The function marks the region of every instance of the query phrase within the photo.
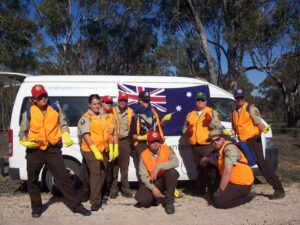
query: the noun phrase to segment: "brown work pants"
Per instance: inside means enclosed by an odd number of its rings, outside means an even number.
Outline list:
[[[118,158],[114,160],[112,164],[112,168],[113,174],[112,182],[110,190],[112,192],[117,192],[118,190],[118,176],[119,170],[120,168],[121,178],[121,190],[124,191],[129,191],[128,172],[129,163],[131,150],[130,146],[128,142],[128,138],[124,139],[119,139],[119,154]]]
[[[86,164],[83,163],[81,174],[82,182],[83,182],[83,186],[81,189],[81,194],[87,194],[89,191],[90,199],[90,203],[93,204],[101,204],[101,199],[103,194],[103,190],[102,189],[104,185],[106,179],[107,163],[107,153],[105,152],[102,153],[103,157],[103,161],[97,160],[94,155],[93,152],[83,152],[84,159]]]
[[[139,168],[140,156],[143,151],[148,147],[146,142],[139,142],[138,144],[132,152],[133,161],[135,166],[137,179],[138,179],[139,187],[141,184],[141,180],[139,172]]]
[[[272,185],[273,189],[276,190],[283,190],[282,184],[279,179],[275,173],[270,167],[264,156],[263,151],[261,140],[261,137],[259,136],[254,136],[246,141],[247,143],[252,149],[253,150],[257,160],[257,164],[262,174],[270,185]]]
[[[194,160],[197,165],[197,187],[200,193],[206,193],[206,187],[209,194],[211,198],[213,196],[212,195],[217,189],[219,185],[220,178],[218,169],[215,165],[211,164],[209,164],[205,167],[201,166],[200,163],[201,159],[206,156],[209,157],[214,157],[213,155],[215,151],[211,144],[207,144],[209,145],[192,145],[192,151],[194,156]]]
[[[31,205],[32,209],[36,209],[42,207],[42,203],[40,186],[38,182],[40,172],[45,164],[55,180],[55,184],[59,189],[64,197],[63,202],[73,211],[81,205],[81,201],[78,197],[74,187],[70,179],[62,157],[61,150],[59,145],[58,145],[48,147],[46,150],[34,149],[26,149],[27,169],[28,179],[27,183],[27,187],[28,191],[31,201]]]
[[[243,185],[238,185],[230,183],[229,183],[225,189],[224,191],[219,190],[214,196],[213,201],[213,206],[217,208],[223,208],[223,209],[235,207],[248,202],[252,199],[249,195],[252,186],[250,184],[249,186]]]
[[[161,192],[163,195],[165,192],[165,200],[166,204],[171,203],[173,203],[174,199],[174,192],[178,182],[179,174],[176,169],[172,168],[173,169],[166,170],[164,174],[155,181],[154,184]],[[135,196],[135,198],[139,204],[140,203],[142,207],[150,207],[153,202],[154,202],[155,198],[153,195],[151,190],[147,188],[144,184],[141,184]]]

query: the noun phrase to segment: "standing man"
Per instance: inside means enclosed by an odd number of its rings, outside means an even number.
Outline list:
[[[110,198],[115,199],[118,194],[118,174],[120,168],[121,178],[121,184],[122,196],[129,198],[133,196],[129,188],[128,175],[128,171],[131,149],[128,137],[131,123],[134,113],[132,109],[127,105],[128,101],[128,97],[126,93],[120,91],[118,98],[118,105],[112,109],[117,123],[118,129],[119,156],[115,160],[113,171],[113,178],[112,185],[110,191]]]
[[[197,176],[197,182],[198,190],[200,195],[205,195],[207,190],[211,201],[213,193],[216,189],[218,185],[219,177],[218,172],[216,166],[210,164],[206,166],[202,166],[200,162],[203,157],[211,154],[214,150],[209,139],[209,132],[214,129],[221,129],[222,127],[219,117],[219,113],[211,108],[207,106],[207,97],[205,93],[199,92],[196,96],[196,108],[187,115],[185,124],[183,129],[183,133],[189,137],[189,143],[191,147],[194,157],[194,161],[196,162],[198,175]]]
[[[42,85],[38,84],[33,86],[31,91],[32,95],[32,104],[28,110],[23,113],[19,135],[20,139],[20,144],[26,147],[26,154],[28,179],[27,186],[31,201],[32,217],[36,218],[41,216],[43,209],[39,183],[38,182],[40,172],[45,164],[55,179],[57,187],[60,189],[64,197],[64,203],[75,213],[79,213],[85,216],[91,215],[91,212],[82,206],[81,201],[78,197],[76,192],[69,177],[61,154],[62,136],[66,147],[70,147],[73,143],[70,137],[69,131],[66,119],[59,106],[55,103],[48,99],[48,95],[45,89]]]
[[[100,110],[101,101],[100,100],[100,96],[97,94],[93,94],[89,96],[88,103],[89,110],[83,114],[78,123],[78,127],[80,131],[82,139],[81,142],[81,148],[86,165],[83,165],[82,175],[86,178],[83,182],[82,190],[89,193],[90,197],[89,197],[91,205],[91,211],[98,211],[102,204],[102,199],[103,197],[101,193],[106,177],[105,171],[107,166],[109,146],[109,137],[110,139],[109,126],[110,126],[105,119],[101,117]]]
[[[245,156],[237,146],[230,142],[225,140],[221,131],[217,130],[214,130],[209,133],[210,140],[212,141],[212,146],[218,151],[217,157],[214,156],[202,158],[201,163],[204,164],[211,163],[217,165],[220,173],[221,179],[220,184],[218,190],[214,193],[213,200],[213,205],[217,208],[223,208],[223,209],[235,207],[248,202],[251,201],[254,195],[250,194],[251,188],[254,180],[254,176],[251,168],[248,164],[247,160]]]
[[[131,124],[129,136],[132,137],[135,146],[135,150],[133,158],[135,163],[138,180],[140,181],[140,177],[138,172],[139,164],[139,159],[140,155],[145,148],[146,150],[147,144],[147,136],[148,132],[153,131],[157,131],[164,142],[164,136],[163,132],[162,127],[165,123],[171,119],[172,115],[171,113],[164,116],[162,120],[156,110],[151,106],[150,101],[150,93],[146,91],[139,92],[139,103],[136,108],[134,118]]]
[[[238,136],[239,140],[246,142],[253,150],[257,160],[257,164],[260,170],[267,181],[274,189],[274,193],[268,198],[271,200],[283,198],[285,194],[282,184],[274,172],[270,168],[267,161],[265,160],[261,140],[261,133],[263,132],[267,133],[269,128],[264,125],[261,118],[259,111],[253,104],[250,104],[245,101],[245,93],[242,89],[237,89],[234,93],[234,97],[236,101],[236,107],[232,113],[232,126]]]
[[[176,211],[173,203],[174,199],[174,193],[177,183],[179,176],[179,174],[175,168],[179,166],[179,162],[173,150],[169,146],[161,144],[162,140],[160,136],[159,132],[154,131],[150,131],[147,135],[147,147],[141,154],[139,169],[142,184],[141,185],[135,196],[138,203],[137,206],[144,207],[150,207],[153,203],[156,204],[159,199],[163,198],[165,201],[165,212],[168,214],[172,214]]]

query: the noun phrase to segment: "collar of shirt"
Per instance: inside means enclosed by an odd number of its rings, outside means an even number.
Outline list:
[[[128,106],[126,109],[123,113],[121,111],[117,105],[116,110],[117,114],[126,115],[128,112]]]
[[[158,158],[158,156],[160,152],[160,147],[156,154],[155,154],[151,151],[152,156],[157,160]]]
[[[94,115],[99,118],[100,116],[100,112],[98,115],[93,112],[93,111],[89,109],[88,112],[89,113]]]

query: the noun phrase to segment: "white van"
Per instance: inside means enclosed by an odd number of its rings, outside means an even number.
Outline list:
[[[100,96],[109,95],[113,97],[115,105],[119,91],[129,93],[129,102],[133,107],[136,102],[139,91],[146,90],[150,92],[152,105],[163,115],[167,113],[174,112],[172,119],[164,128],[166,139],[166,144],[171,145],[179,159],[180,165],[177,169],[180,174],[180,180],[184,180],[195,179],[196,171],[196,167],[192,159],[192,155],[188,145],[187,137],[181,134],[181,130],[187,113],[193,109],[195,104],[195,94],[200,91],[204,91],[210,98],[210,103],[220,114],[222,118],[222,124],[227,129],[231,129],[231,112],[235,104],[232,94],[204,80],[181,77],[151,76],[100,76],[31,76],[26,78],[22,84],[16,97],[11,119],[9,140],[10,144],[9,155],[9,173],[12,179],[27,180],[26,162],[25,155],[25,148],[19,144],[19,138],[18,136],[22,114],[30,104],[29,100],[31,96],[31,88],[36,84],[42,84],[46,89],[51,100],[58,101],[67,118],[71,136],[75,143],[70,147],[62,147],[62,153],[66,165],[75,183],[78,178],[77,176],[80,172],[80,167],[82,159],[77,134],[77,123],[83,113],[87,110],[88,104],[88,96],[92,94],[99,94]],[[270,147],[271,142],[269,141],[272,136],[272,131],[266,135],[262,134],[262,141],[266,156],[276,168],[277,162],[277,155]],[[47,168],[43,168],[40,175],[40,179],[50,191],[53,184],[53,179]],[[137,181],[134,164],[131,158],[128,177],[130,181]]]

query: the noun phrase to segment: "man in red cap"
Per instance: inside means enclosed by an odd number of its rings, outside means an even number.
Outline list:
[[[173,202],[174,202],[174,193],[177,183],[179,176],[179,174],[175,168],[179,166],[179,162],[175,154],[172,149],[168,146],[161,143],[162,139],[159,133],[155,131],[150,131],[147,135],[147,147],[141,154],[139,169],[142,184],[141,185],[135,196],[135,198],[137,201],[136,207],[149,207],[153,204],[160,203],[156,200],[165,200],[165,212],[168,214],[173,214],[175,210]]]
[[[69,177],[61,154],[62,138],[63,138],[65,147],[70,147],[73,143],[70,137],[68,126],[65,117],[58,104],[55,103],[48,99],[48,95],[45,89],[42,85],[39,84],[32,87],[32,105],[23,113],[19,135],[20,139],[20,144],[26,147],[27,171],[28,177],[27,186],[31,201],[32,217],[36,218],[41,216],[43,209],[39,183],[38,182],[40,171],[46,165],[55,179],[55,183],[62,193],[64,197],[64,203],[74,212],[87,216],[91,215],[91,212],[82,206],[81,201],[78,197],[76,192]]]
[[[132,119],[134,114],[133,110],[127,105],[128,101],[128,97],[126,93],[120,91],[118,98],[118,105],[112,109],[117,123],[118,129],[119,157],[114,161],[113,175],[113,179],[112,184],[110,190],[110,198],[115,199],[118,195],[118,174],[120,168],[121,178],[121,184],[122,196],[129,198],[131,198],[132,194],[129,188],[128,175],[128,171],[131,149],[131,147],[128,136]]]

